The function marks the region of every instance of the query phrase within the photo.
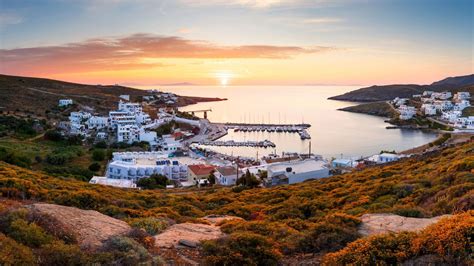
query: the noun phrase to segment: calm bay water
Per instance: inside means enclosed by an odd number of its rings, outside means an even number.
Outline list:
[[[308,123],[312,125],[309,131],[313,139],[302,141],[298,134],[288,133],[246,132],[231,132],[221,140],[263,140],[267,139],[273,141],[277,147],[272,149],[241,147],[211,147],[216,151],[234,155],[255,157],[258,151],[259,156],[275,152],[279,154],[283,152],[308,152],[310,140],[313,153],[320,154],[327,158],[334,157],[355,158],[375,154],[383,150],[393,150],[400,151],[427,143],[435,139],[437,135],[416,131],[384,128],[389,124],[384,123],[384,118],[340,111],[336,109],[357,104],[346,102],[327,100],[328,97],[341,94],[359,88],[348,86],[230,86],[225,87],[213,86],[187,86],[183,87],[161,87],[160,90],[175,93],[179,95],[227,98],[227,101],[201,103],[180,108],[185,111],[207,109],[213,109],[208,114],[208,120],[215,122],[288,123]]]

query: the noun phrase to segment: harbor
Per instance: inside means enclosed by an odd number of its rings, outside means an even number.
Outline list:
[[[307,139],[311,139],[311,137],[307,130],[312,125],[303,123],[301,124],[257,124],[235,123],[225,123],[223,127],[227,130],[231,129],[235,132],[258,132],[281,133],[295,133],[299,134],[301,139],[303,140]]]
[[[240,141],[228,140],[226,141],[202,141],[198,143],[201,145],[209,146],[213,146],[236,147],[249,147],[268,148],[275,148],[276,146],[274,143],[268,140],[260,141]]]

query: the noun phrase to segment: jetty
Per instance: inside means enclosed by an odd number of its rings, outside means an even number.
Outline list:
[[[260,141],[239,141],[230,140],[226,141],[203,141],[199,142],[200,145],[213,146],[237,147],[250,147],[269,148],[275,148],[276,146],[274,143],[268,140]]]
[[[225,123],[223,127],[227,130],[231,129],[237,132],[266,132],[275,133],[273,132],[280,133],[298,133],[301,139],[303,140],[307,139],[311,139],[311,137],[307,130],[311,125],[309,124],[257,124],[235,123]]]

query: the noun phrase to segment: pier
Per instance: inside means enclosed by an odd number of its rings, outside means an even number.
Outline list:
[[[311,137],[307,130],[311,125],[307,124],[256,124],[234,123],[225,123],[223,127],[227,130],[232,129],[236,132],[269,132],[274,133],[272,132],[283,133],[281,132],[290,133],[298,133],[301,139],[303,140],[307,139],[311,139]]]
[[[202,141],[198,143],[201,145],[212,146],[216,146],[237,147],[252,147],[269,148],[273,148],[277,146],[272,142],[268,140],[260,141],[239,141],[229,140],[227,141]]]

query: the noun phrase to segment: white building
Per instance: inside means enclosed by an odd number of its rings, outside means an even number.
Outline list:
[[[91,116],[87,121],[86,123],[89,129],[93,129],[91,128],[97,129],[101,129],[105,128],[109,126],[109,117],[93,116]]]
[[[453,107],[453,110],[460,111],[464,110],[466,108],[471,106],[469,100],[463,100],[465,99],[461,100],[460,100],[455,103]]]
[[[71,124],[82,124],[86,122],[92,115],[90,113],[81,111],[79,112],[71,112],[69,118],[69,122],[70,120]]]
[[[438,92],[432,93],[431,97],[435,99],[446,100],[450,99],[452,97],[452,93],[448,91],[444,91],[446,92]]]
[[[68,106],[73,104],[73,100],[71,99],[60,99],[59,102],[58,106],[61,107],[63,107]]]
[[[88,182],[91,184],[96,184],[110,186],[122,188],[136,188],[136,184],[131,180],[125,179],[113,179],[101,176],[95,176]]]
[[[130,101],[130,95],[120,95],[119,98],[127,101]]]
[[[128,112],[134,114],[141,112],[142,112],[142,107],[139,103],[125,102],[121,100],[119,102],[118,109],[119,111],[123,111]]]
[[[329,172],[329,168],[326,166],[326,162],[321,160],[307,159],[309,160],[287,162],[277,163],[269,165],[267,169],[268,178],[272,178],[272,185],[286,184],[290,184],[299,183],[309,179],[315,179],[322,178],[330,176]]]
[[[331,163],[332,167],[335,168],[350,168],[355,167],[357,166],[357,162],[353,160],[349,159],[334,159]]]
[[[442,111],[449,110],[454,107],[451,101],[443,100],[442,101],[438,100],[434,102],[434,105],[437,111]]]
[[[407,98],[401,98],[397,97],[391,102],[396,106],[401,106],[406,104],[408,100]]]
[[[436,115],[437,114],[437,110],[435,106],[432,104],[422,104],[421,109],[424,113],[424,114],[428,116],[432,115]]]
[[[383,153],[381,154],[373,155],[366,160],[374,162],[380,164],[391,162],[399,160],[402,156],[396,154],[388,153]]]
[[[108,165],[106,173],[106,177],[113,179],[124,179],[136,181],[141,178],[150,176],[153,174],[160,174],[166,176],[169,180],[183,181],[187,181],[188,177],[188,165],[182,162],[183,158],[168,158],[168,153],[154,152],[125,152],[121,153],[113,153],[113,160]]]
[[[122,142],[126,143],[131,144],[135,142],[142,142],[142,141],[150,143],[151,145],[155,145],[157,141],[157,133],[153,131],[148,131],[136,125],[121,125],[117,127],[117,142]]]
[[[396,110],[398,110],[400,114],[399,118],[402,120],[408,120],[412,118],[416,113],[416,108],[411,106],[402,105]]]
[[[221,167],[217,167],[214,173],[217,183],[226,186],[231,186],[236,184],[237,179],[241,177],[244,174],[234,166],[223,166]]]
[[[469,92],[458,92],[454,95],[453,100],[456,101],[467,100],[471,97]]]
[[[461,117],[457,118],[456,122],[455,123],[455,127],[463,129],[467,129],[474,130],[474,116],[471,116],[467,117]]]
[[[432,91],[424,91],[422,95],[424,97],[431,97],[432,96],[434,92]]]
[[[457,118],[461,117],[462,113],[461,111],[456,111],[452,110],[454,111],[447,111],[442,113],[442,119],[449,121],[451,123],[455,123],[457,120]]]

